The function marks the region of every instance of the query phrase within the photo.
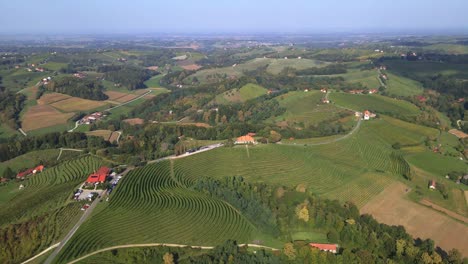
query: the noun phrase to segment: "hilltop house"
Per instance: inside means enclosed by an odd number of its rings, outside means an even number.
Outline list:
[[[22,172],[19,172],[16,176],[17,179],[23,179],[27,176],[33,174],[37,174],[35,173],[41,172],[43,171],[45,167],[43,165],[39,165],[34,168],[31,168],[26,170]]]
[[[83,124],[90,124],[98,120],[103,116],[102,112],[96,112],[89,115],[87,115],[80,120],[80,123]]]
[[[89,175],[86,181],[86,183],[93,183],[91,184],[101,183],[105,182],[110,172],[110,168],[104,166],[100,168],[96,172]]]
[[[363,113],[363,119],[366,120],[370,120],[370,118],[375,118],[376,116],[376,114],[374,113],[369,112],[371,111],[365,110]]]
[[[334,244],[330,244],[314,243],[309,243],[310,246],[314,248],[317,248],[322,251],[330,252],[336,254],[337,252],[338,245]]]
[[[234,144],[257,144],[257,143],[254,138],[250,135],[249,136],[250,132],[249,134],[237,138]]]
[[[436,188],[436,181],[435,180],[431,180],[429,183],[429,189],[435,190]]]
[[[376,89],[372,89],[367,92],[370,94],[374,94],[378,92],[378,90]]]

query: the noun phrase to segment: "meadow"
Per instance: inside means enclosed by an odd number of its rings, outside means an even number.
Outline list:
[[[465,64],[460,64],[448,63],[429,61],[417,61],[395,60],[386,60],[385,63],[389,71],[408,78],[416,79],[429,78],[435,75],[440,74],[454,77],[463,79],[468,78],[468,66]]]
[[[238,103],[245,102],[245,101],[256,98],[263,95],[267,95],[267,89],[261,86],[254,84],[247,84],[240,88],[230,90],[216,96],[215,100],[213,101],[219,104]]]

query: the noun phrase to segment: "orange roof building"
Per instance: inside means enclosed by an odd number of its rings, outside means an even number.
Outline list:
[[[331,244],[313,243],[309,243],[310,246],[316,248],[320,249],[321,251],[325,251],[333,253],[337,253],[337,247],[339,247],[335,244]]]
[[[88,183],[101,183],[105,181],[110,172],[110,169],[104,166],[94,173],[89,175],[87,180],[85,181]]]
[[[244,136],[238,137],[235,142],[235,144],[256,144],[256,143],[255,139],[251,136],[250,135],[246,135]]]

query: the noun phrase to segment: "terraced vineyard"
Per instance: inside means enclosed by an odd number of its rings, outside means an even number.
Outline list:
[[[110,246],[135,243],[153,243],[157,242],[189,244],[194,245],[216,245],[229,238],[242,242],[249,242],[256,238],[256,229],[235,209],[224,202],[186,188],[178,182],[183,178],[178,171],[171,173],[171,165],[168,160],[131,171],[121,182],[111,197],[109,203],[100,204],[96,210],[95,214],[83,224],[58,257],[58,262],[63,263],[95,250]]]
[[[26,186],[21,191],[18,188],[10,189],[8,197],[0,207],[0,226],[26,218],[34,215],[38,215],[46,211],[55,209],[61,207],[67,200],[70,196],[73,190],[80,182],[84,181],[89,174],[97,169],[102,163],[100,159],[90,156],[83,157],[64,162],[57,166],[51,168],[47,168],[41,173],[31,176],[26,180],[20,183]]]

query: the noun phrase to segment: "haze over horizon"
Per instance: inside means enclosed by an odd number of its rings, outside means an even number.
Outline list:
[[[0,34],[113,34],[168,33],[260,33],[264,32],[305,33],[346,32],[431,31],[443,31],[448,30],[460,33],[468,32],[468,17],[464,14],[468,7],[468,1],[458,0],[419,0],[409,1],[399,0],[384,2],[368,0],[360,0],[340,1],[336,0],[320,1],[293,0],[289,1],[250,1],[246,0],[232,1],[184,1],[180,0],[168,1],[155,1],[145,0],[139,1],[105,0],[101,1],[83,0],[78,2],[49,0],[41,1],[23,0],[25,1],[1,1],[0,8],[3,12],[0,18]]]

